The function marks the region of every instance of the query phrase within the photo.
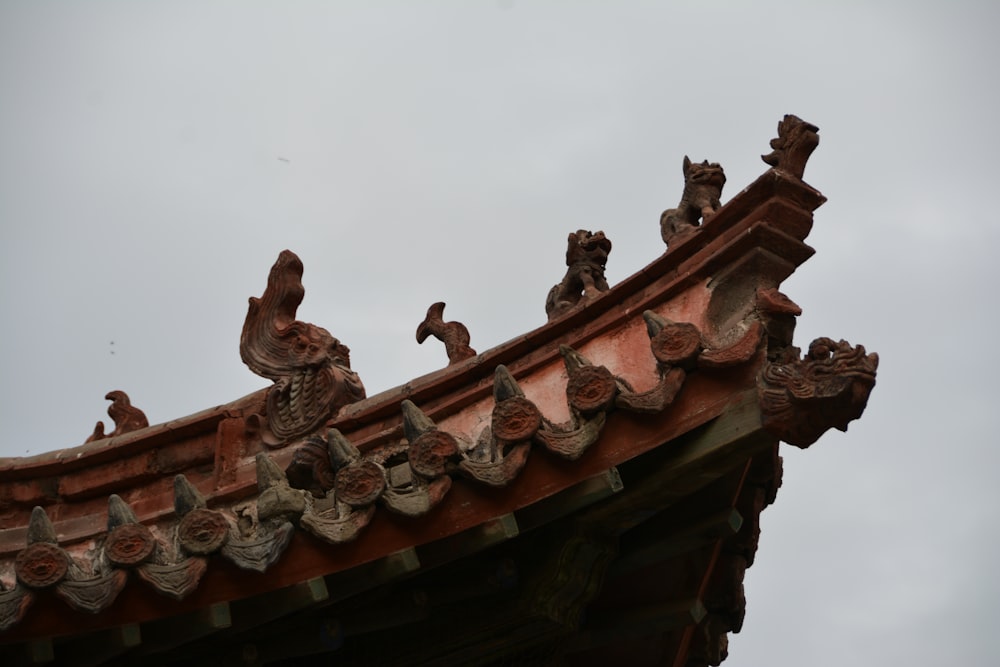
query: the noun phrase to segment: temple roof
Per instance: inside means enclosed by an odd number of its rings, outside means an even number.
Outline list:
[[[825,197],[802,180],[807,158],[818,143],[817,127],[786,115],[764,160],[772,168],[723,206],[723,167],[685,158],[682,201],[661,215],[662,256],[613,287],[603,275],[613,246],[603,232],[573,230],[567,235],[566,276],[546,297],[546,325],[478,354],[469,327],[444,320],[444,302],[433,303],[415,332],[419,343],[435,337],[445,345],[447,367],[370,398],[350,362],[349,348],[324,328],[295,319],[305,294],[299,257],[287,250],[279,254],[261,296],[251,298],[239,350],[250,370],[274,383],[264,391],[153,427],[123,391],[110,392],[112,433],[101,425],[84,446],[0,463],[0,653],[16,660],[98,663],[106,661],[262,663],[336,651],[345,662],[390,664],[561,660],[583,664],[626,658],[632,664],[718,664],[726,655],[726,633],[739,631],[745,609],[741,582],[756,553],[759,517],[782,483],[778,441],[808,448],[826,431],[860,417],[875,381],[878,357],[841,340],[818,338],[803,352],[792,344],[795,319],[801,311],[778,287],[815,251],[803,242]]]

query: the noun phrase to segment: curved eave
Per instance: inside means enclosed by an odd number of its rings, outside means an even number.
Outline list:
[[[545,325],[458,364],[447,367],[345,407],[337,417],[337,424],[349,428],[396,416],[399,401],[406,397],[425,406],[445,397],[449,406],[469,399],[468,390],[455,397],[450,392],[468,388],[471,379],[482,384],[472,391],[481,396],[491,390],[492,372],[499,363],[526,373],[558,356],[558,342],[573,345],[614,328],[636,313],[675,297],[695,283],[703,282],[747,252],[749,245],[760,246],[763,236],[781,239],[791,272],[815,252],[802,242],[811,230],[812,211],[826,200],[819,192],[797,179],[772,168],[725,205],[701,232],[678,245],[594,300]],[[265,388],[237,400],[124,435],[28,457],[0,457],[0,484],[56,474],[62,475],[214,429],[226,416],[242,413],[263,404]]]
[[[39,592],[36,609],[0,637],[3,643],[145,622],[268,593],[423,549],[425,565],[470,553],[573,512],[598,499],[599,493],[568,502],[576,490],[604,487],[610,493],[615,467],[673,443],[666,475],[678,495],[697,490],[778,441],[765,429],[758,402],[758,376],[767,359],[768,331],[744,357],[727,367],[690,370],[679,396],[651,415],[611,409],[596,444],[578,459],[566,461],[534,448],[522,471],[503,488],[485,488],[457,477],[446,499],[423,517],[401,517],[380,509],[354,541],[330,546],[297,529],[284,553],[262,574],[250,574],[216,557],[193,593],[179,601],[165,600],[133,579],[113,604],[96,615],[84,615],[59,605],[48,590]],[[343,408],[331,422],[363,455],[404,440],[400,402],[412,401],[431,421],[473,443],[490,415],[496,368],[506,366],[545,418],[558,423],[571,417],[566,402],[567,373],[559,347],[568,345],[640,393],[657,387],[657,364],[651,353],[644,312],[696,326],[708,347],[721,350],[738,345],[764,321],[758,310],[757,291],[775,288],[814,252],[803,241],[812,226],[812,211],[825,199],[801,180],[771,169],[717,212],[699,232],[596,299],[535,330],[470,359]],[[73,553],[94,551],[108,531],[107,496],[116,492],[128,502],[142,525],[174,525],[173,476],[183,473],[214,509],[253,499],[260,493],[255,457],[262,450],[282,469],[290,463],[295,447],[267,450],[248,427],[249,416],[263,411],[265,389],[231,403],[119,437],[31,458],[0,460],[0,509],[9,528],[0,531],[0,578],[26,544],[31,508],[42,505],[53,524],[59,545]],[[711,438],[680,440],[702,428],[715,429]]]

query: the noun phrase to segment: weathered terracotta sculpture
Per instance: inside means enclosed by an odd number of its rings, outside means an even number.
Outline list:
[[[426,340],[428,336],[432,335],[444,343],[449,360],[449,366],[476,355],[476,351],[469,346],[471,338],[468,330],[461,322],[443,322],[443,312],[446,304],[442,302],[437,302],[428,309],[425,319],[418,327],[416,333],[417,342],[421,344]]]
[[[546,311],[549,320],[555,319],[577,305],[596,298],[599,294],[608,290],[609,286],[604,274],[607,259],[612,247],[611,241],[605,237],[603,231],[592,233],[586,230],[580,230],[569,234],[567,242],[566,263],[569,268],[561,283],[554,286],[549,292],[546,303]]]
[[[149,423],[145,414],[139,409],[131,405],[130,400],[126,393],[117,389],[107,394],[105,398],[113,402],[108,408],[108,413],[115,424],[115,429],[109,434],[105,434],[105,426],[102,421],[98,421],[91,436],[87,438],[86,442],[90,442],[120,435],[148,427]]]
[[[758,380],[761,409],[765,427],[786,442],[801,448],[809,447],[830,427],[846,432],[849,422],[859,418],[865,409],[871,391],[874,386],[879,359],[877,354],[868,354],[863,346],[852,347],[847,341],[837,341],[824,337],[813,340],[805,356],[800,359],[798,347],[787,347],[783,358],[776,360],[765,367]]]
[[[267,414],[261,425],[261,436],[268,445],[276,445],[313,432],[342,407],[365,397],[365,391],[359,376],[350,369],[349,349],[322,327],[295,320],[296,311],[304,295],[304,288],[301,282],[303,267],[301,260],[289,250],[284,250],[269,273],[267,288],[261,298],[251,297],[240,341],[241,358],[254,373],[275,381],[267,397]]]
[[[819,143],[818,127],[801,119],[794,115],[785,115],[778,125],[778,137],[771,140],[770,145],[773,150],[770,154],[762,156],[763,161],[775,168],[801,179],[803,175],[806,162]]]
[[[660,219],[661,237],[668,247],[674,242],[680,240],[697,231],[699,227],[699,220],[706,222],[721,206],[720,197],[726,178],[722,167],[717,163],[710,163],[706,160],[701,163],[692,163],[686,155],[683,161],[684,187],[681,199],[677,207],[663,212]]]

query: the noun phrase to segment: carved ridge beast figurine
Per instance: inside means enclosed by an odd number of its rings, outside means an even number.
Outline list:
[[[443,313],[446,303],[438,302],[431,305],[428,310],[425,318],[418,327],[416,331],[417,343],[422,344],[430,334],[442,341],[446,347],[446,352],[449,358],[449,365],[453,365],[476,355],[476,351],[469,345],[471,339],[469,331],[465,325],[456,321],[444,322]]]
[[[551,289],[546,300],[546,312],[550,321],[561,315],[580,303],[596,298],[602,292],[608,291],[609,286],[604,273],[607,259],[612,247],[611,241],[600,231],[593,233],[587,230],[580,230],[569,234],[567,241],[566,263],[569,267],[563,280]]]
[[[721,206],[720,197],[726,178],[722,167],[717,163],[710,163],[706,160],[701,163],[692,163],[687,155],[683,161],[684,187],[681,199],[677,207],[663,212],[660,219],[661,237],[669,247],[671,242],[695,232],[699,226],[699,219],[707,222]]]
[[[87,438],[87,443],[124,434],[130,432],[148,427],[149,423],[147,418],[143,411],[131,405],[128,395],[124,391],[116,390],[108,393],[104,399],[112,401],[107,411],[115,425],[115,429],[109,434],[105,434],[105,426],[103,421],[97,421],[92,435]]]
[[[257,420],[262,440],[269,446],[277,446],[310,433],[320,427],[343,406],[366,397],[364,387],[358,375],[350,368],[349,349],[322,327],[296,320],[296,311],[306,292],[301,282],[303,267],[301,260],[289,250],[283,250],[271,269],[263,297],[251,297],[240,340],[240,354],[244,362],[256,375],[275,381],[268,393],[266,418]]]
[[[806,164],[811,154],[819,144],[818,127],[794,115],[789,114],[784,116],[783,120],[778,123],[778,137],[770,141],[772,152],[767,155],[761,156],[763,161],[774,168],[793,175],[798,179],[802,179]]]

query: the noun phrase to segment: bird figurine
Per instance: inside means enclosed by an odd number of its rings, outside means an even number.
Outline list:
[[[128,395],[124,391],[116,390],[109,393],[104,397],[112,402],[108,409],[108,413],[115,425],[114,431],[109,434],[105,434],[105,426],[102,421],[98,421],[91,436],[87,438],[86,442],[92,442],[148,427],[149,423],[147,418],[143,411],[131,405]]]

